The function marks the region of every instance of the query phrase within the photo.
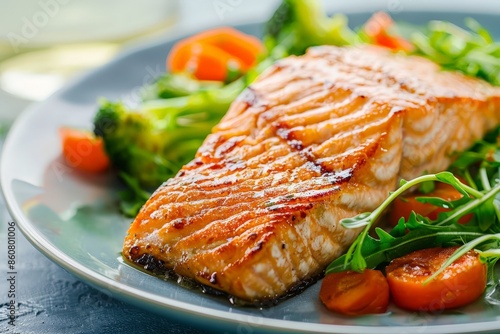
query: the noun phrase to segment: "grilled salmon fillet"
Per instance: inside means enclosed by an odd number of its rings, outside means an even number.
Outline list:
[[[437,65],[423,58],[398,55],[377,47],[322,47],[311,48],[304,56],[283,59],[270,68],[242,93],[200,148],[194,160],[182,168],[177,176],[165,182],[146,203],[132,224],[124,241],[123,256],[128,260],[155,272],[171,271],[246,301],[260,302],[281,297],[302,282],[318,276],[330,262],[343,253],[360,231],[345,229],[339,223],[340,219],[375,209],[397,185],[401,178],[410,179],[427,172],[439,172],[448,167],[457,151],[465,150],[500,121],[500,90],[482,81],[455,73],[441,71]]]

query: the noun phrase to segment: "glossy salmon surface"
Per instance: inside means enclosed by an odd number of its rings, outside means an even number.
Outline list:
[[[456,153],[466,149],[500,122],[500,90],[482,81],[442,70],[435,64],[422,58],[395,54],[377,47],[322,47],[311,48],[304,56],[286,58],[273,65],[242,93],[200,148],[194,160],[182,168],[176,177],[168,180],[152,195],[132,224],[125,239],[123,253],[124,258],[154,272],[171,271],[246,301],[259,302],[279,298],[305,281],[318,277],[329,263],[344,252],[360,231],[343,228],[340,219],[375,209],[396,188],[399,181],[446,169],[453,160]]]

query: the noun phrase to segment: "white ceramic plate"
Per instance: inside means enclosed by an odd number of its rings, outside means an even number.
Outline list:
[[[118,186],[113,175],[91,176],[82,175],[64,165],[60,157],[60,146],[57,131],[62,125],[91,128],[91,120],[96,110],[96,99],[102,96],[113,99],[133,96],[141,86],[163,71],[164,59],[173,42],[146,46],[126,53],[109,64],[77,80],[49,99],[25,112],[12,127],[5,144],[1,164],[1,184],[10,212],[27,238],[46,256],[87,283],[118,298],[162,314],[206,328],[239,333],[271,332],[286,333],[296,332],[311,333],[458,333],[500,330],[500,308],[481,301],[459,310],[437,314],[410,314],[391,306],[388,314],[353,318],[337,316],[326,311],[317,299],[319,284],[313,285],[297,296],[266,309],[235,307],[226,300],[184,288],[171,281],[164,281],[137,270],[123,263],[120,256],[122,241],[130,221],[119,214],[116,205],[116,192]],[[500,38],[500,27],[497,23],[500,7],[485,7],[487,2],[462,2],[454,4],[453,13],[430,7],[433,3],[424,1],[419,5],[414,2],[385,1],[341,3],[343,10],[349,14],[351,25],[360,25],[371,14],[362,8],[388,10],[392,8],[394,17],[420,24],[430,19],[440,18],[460,23],[465,16],[473,16]],[[259,35],[262,25],[257,23],[239,27],[247,32]]]

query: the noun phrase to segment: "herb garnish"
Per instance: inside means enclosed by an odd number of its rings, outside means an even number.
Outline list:
[[[500,257],[500,151],[500,147],[497,143],[499,128],[458,157],[449,171],[421,176],[409,181],[401,181],[400,187],[390,195],[380,206],[370,213],[363,213],[355,217],[342,220],[341,224],[347,228],[364,228],[350,247],[346,254],[332,262],[327,268],[326,274],[350,269],[360,271],[366,268],[374,268],[393,259],[419,249],[441,246],[461,245],[441,269],[427,280],[431,280],[447,266],[471,249],[475,249],[481,253],[481,259],[492,267]],[[373,226],[381,222],[387,209],[394,200],[409,189],[430,182],[441,182],[451,185],[464,196],[460,200],[448,201],[434,197],[420,197],[416,200],[425,203],[431,203],[437,206],[450,208],[450,211],[440,213],[435,221],[412,212],[407,221],[402,217],[396,226],[388,232],[377,226],[374,230],[375,236],[368,235]],[[474,214],[472,220],[466,224],[458,224],[459,219],[470,212]],[[459,176],[465,183],[455,176]]]

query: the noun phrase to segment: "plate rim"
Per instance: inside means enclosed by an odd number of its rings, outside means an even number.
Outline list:
[[[22,131],[22,125],[29,122],[33,115],[43,112],[45,106],[59,99],[64,94],[115,63],[125,58],[132,57],[136,54],[189,35],[198,31],[210,28],[217,25],[208,25],[198,29],[190,29],[178,32],[171,31],[163,35],[161,39],[156,39],[140,43],[134,46],[126,48],[104,65],[81,74],[68,81],[62,88],[43,101],[31,105],[19,115],[12,125],[4,141],[0,158],[0,187],[8,210],[12,219],[23,234],[34,247],[52,261],[75,276],[99,290],[111,293],[113,297],[135,305],[130,300],[139,301],[141,307],[145,308],[149,305],[168,310],[164,315],[172,318],[177,313],[183,316],[190,315],[196,315],[212,321],[223,321],[235,325],[244,323],[261,330],[282,330],[312,333],[365,333],[368,328],[372,334],[381,333],[399,333],[403,331],[412,331],[422,326],[374,326],[323,324],[261,317],[247,314],[232,313],[221,310],[215,310],[208,307],[195,305],[167,297],[155,295],[111,279],[89,268],[73,259],[55,246],[34,228],[17,203],[12,187],[13,178],[8,176],[8,154],[14,150],[17,135]],[[426,326],[426,333],[461,333],[476,332],[481,324],[480,331],[487,331],[500,329],[500,320],[486,322],[437,325]],[[236,26],[263,24],[263,21],[249,20]],[[408,10],[433,13],[437,11],[427,8]],[[459,13],[464,13],[458,6],[448,12]],[[476,11],[471,14],[486,14],[481,11]],[[464,0],[456,3],[469,3]],[[351,12],[369,12],[369,10]]]

